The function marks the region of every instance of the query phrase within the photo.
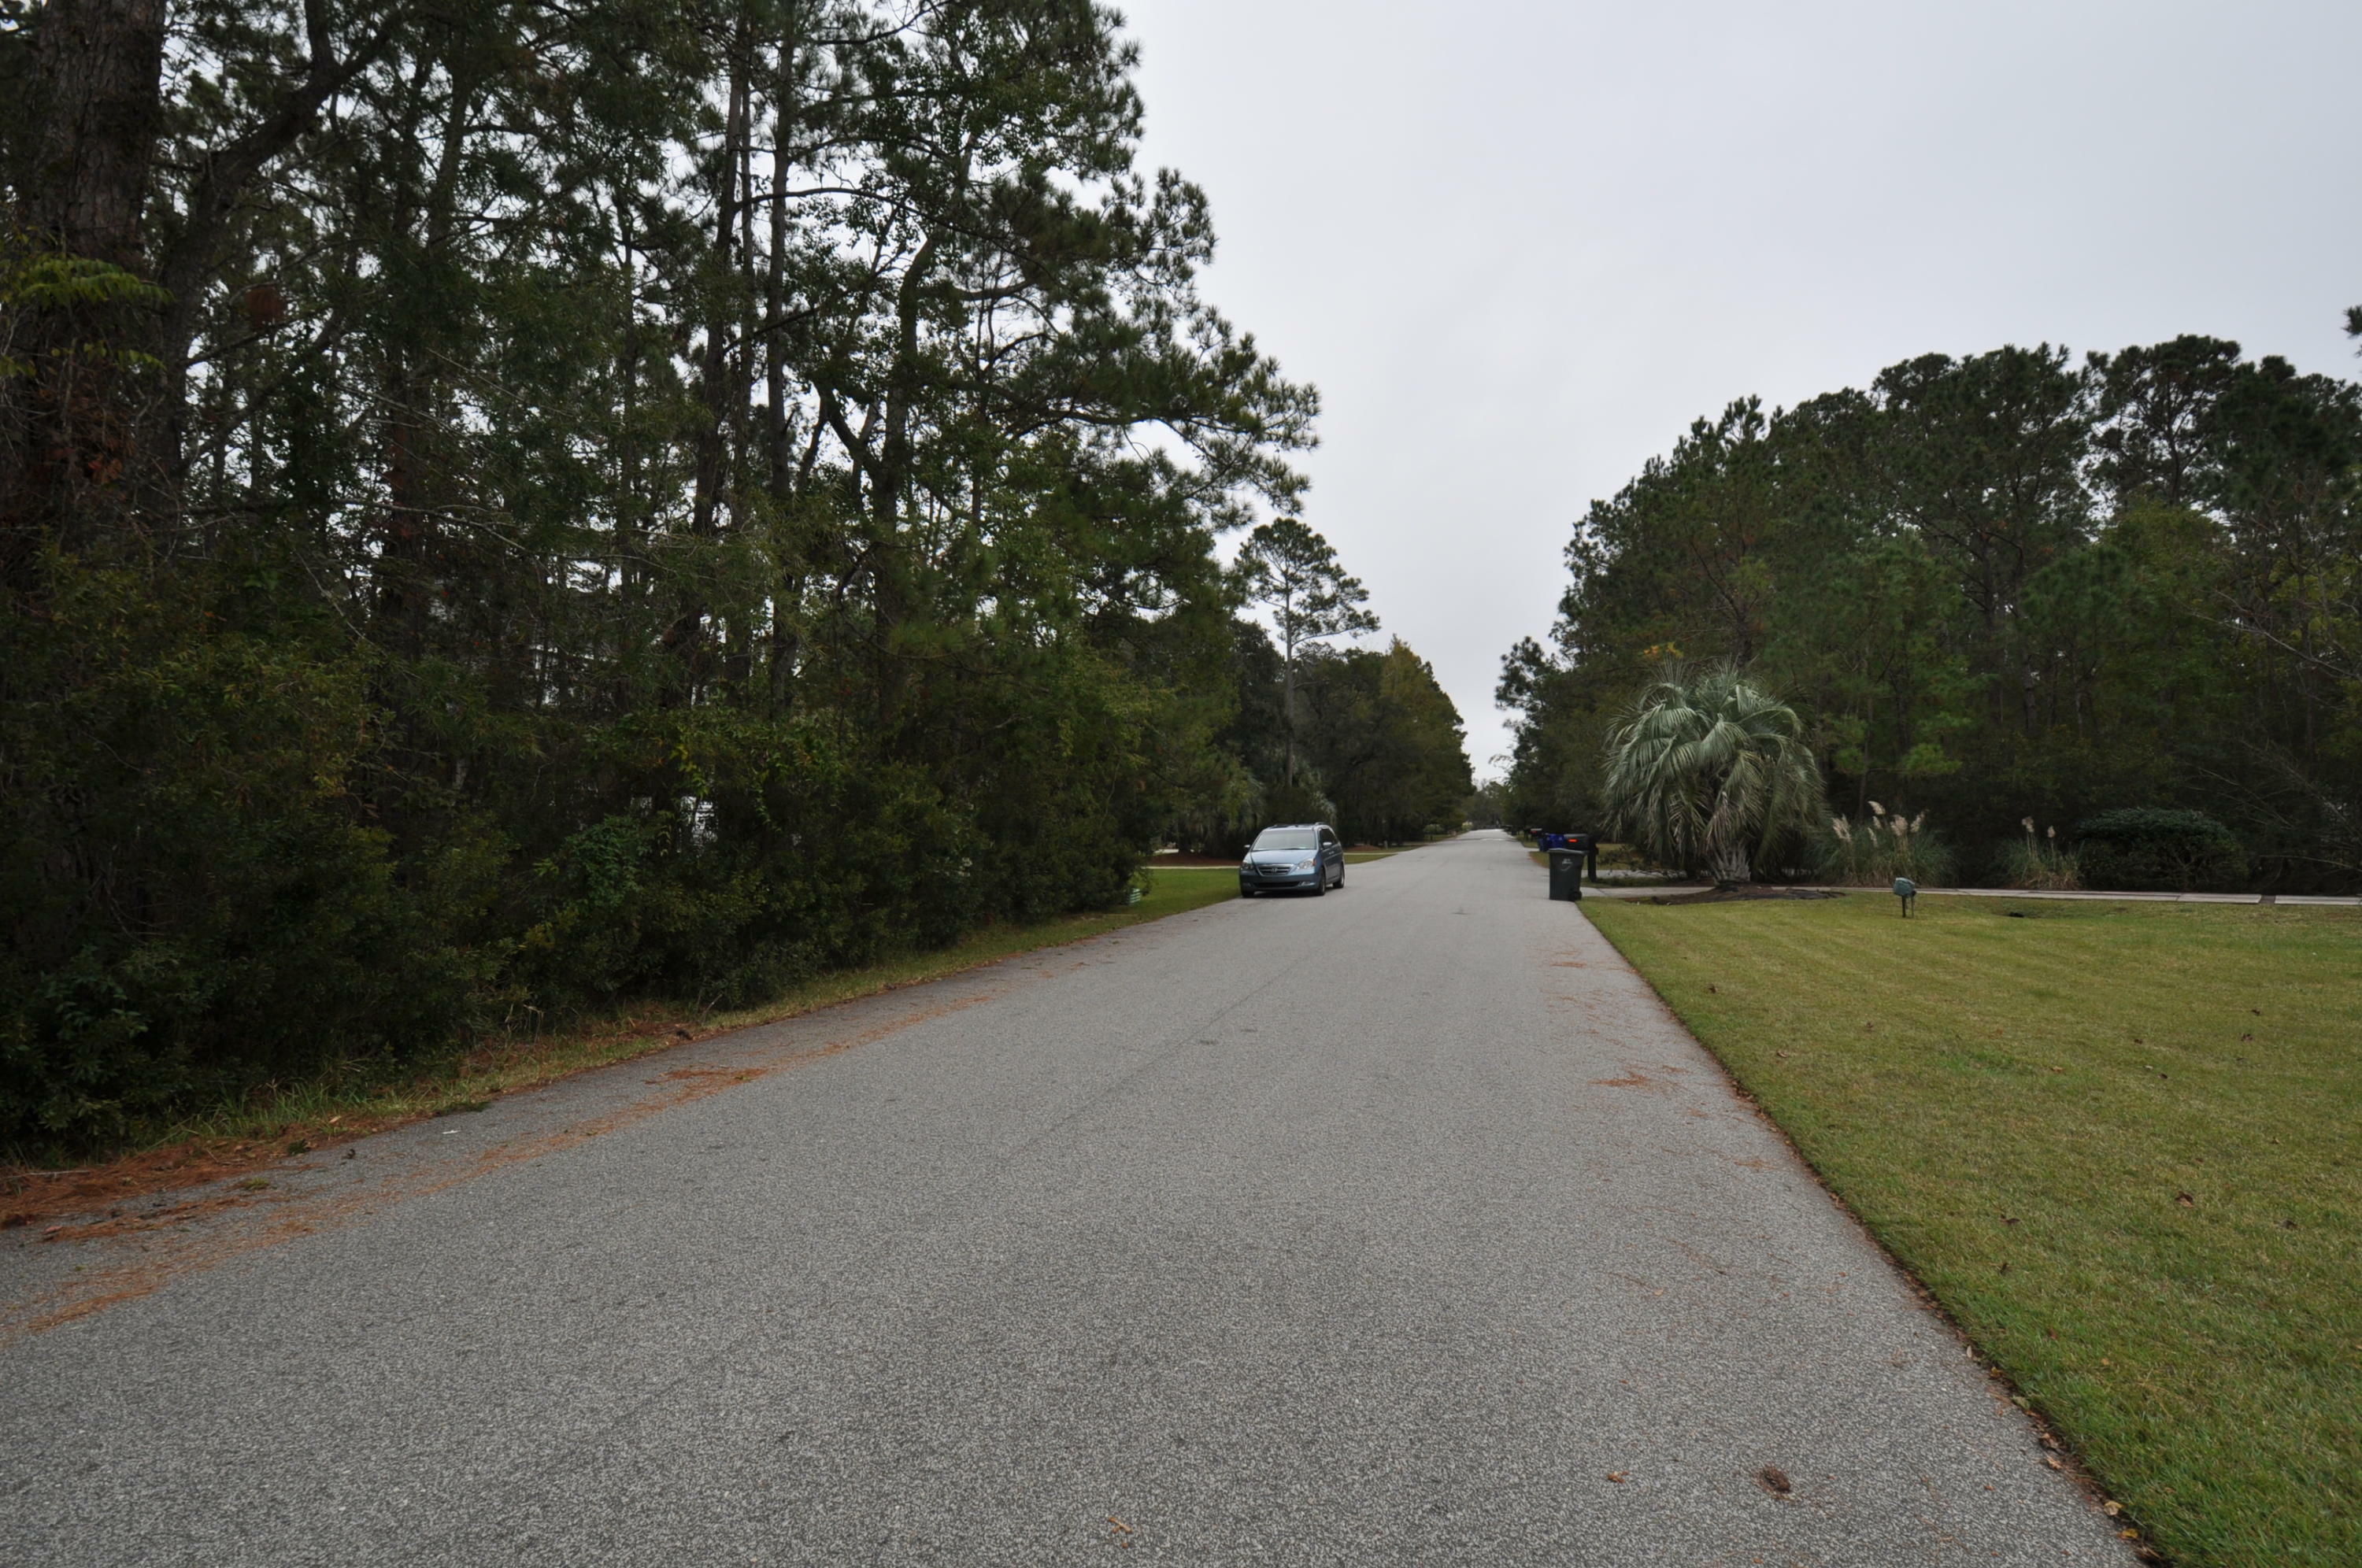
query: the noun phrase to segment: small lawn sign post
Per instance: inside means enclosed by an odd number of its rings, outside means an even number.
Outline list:
[[[1909,918],[1912,912],[1917,892],[1915,885],[1910,878],[1897,877],[1894,880],[1893,890],[1899,900],[1903,917]]]

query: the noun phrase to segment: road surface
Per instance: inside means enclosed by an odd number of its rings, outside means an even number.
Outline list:
[[[1851,1564],[2130,1562],[2105,1518],[2042,1457],[2034,1431],[1622,961],[1508,839],[1481,834],[1354,868],[1337,895],[1230,903],[630,1065],[305,1159],[260,1194],[180,1225],[64,1246],[12,1234],[0,1261],[0,1543],[17,1564],[1253,1563]]]

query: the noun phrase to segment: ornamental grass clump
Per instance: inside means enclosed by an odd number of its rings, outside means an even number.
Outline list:
[[[2031,890],[2069,891],[2083,889],[2080,857],[2075,850],[2060,845],[2057,826],[2049,826],[2042,838],[2036,838],[2035,819],[2024,818],[2025,841],[2005,845],[1999,856],[2004,886]]]
[[[1879,801],[1871,801],[1869,816],[1858,823],[1833,815],[1821,857],[1821,874],[1827,882],[1855,886],[1884,886],[1902,877],[1924,886],[1948,886],[1954,877],[1955,860],[1951,850],[1926,827],[1927,813],[1923,811],[1914,819],[1899,812],[1889,814]]]

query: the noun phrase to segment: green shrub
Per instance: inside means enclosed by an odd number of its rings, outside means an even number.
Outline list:
[[[128,580],[85,573],[46,621],[1,613],[0,792],[0,1156],[66,1157],[153,1135],[178,1118],[275,1086],[393,1071],[465,1046],[521,1007],[557,1019],[654,995],[710,1007],[748,1006],[822,971],[946,944],[989,921],[1027,921],[1124,902],[1142,845],[1170,814],[1153,747],[1192,745],[1145,686],[1073,657],[1031,659],[1027,681],[977,679],[941,693],[910,735],[861,731],[831,714],[767,715],[723,704],[641,707],[609,718],[487,722],[461,733],[474,700],[464,679],[277,625],[251,635]],[[923,747],[966,723],[995,739],[928,756]]]
[[[2226,826],[2200,812],[2150,808],[2132,808],[2107,812],[2084,820],[2076,829],[2081,877],[2086,886],[2101,890],[2226,890],[2243,884],[2249,871],[2245,848]]]
[[[359,798],[365,754],[377,734],[361,659],[325,659],[299,643],[191,633],[173,607],[92,577],[49,620],[0,623],[19,699],[0,713],[6,819],[0,833],[0,1149],[70,1149],[102,1142],[193,1105],[374,1059],[419,1055],[460,1040],[501,955],[480,928],[505,846],[472,816],[454,812],[403,856]]]

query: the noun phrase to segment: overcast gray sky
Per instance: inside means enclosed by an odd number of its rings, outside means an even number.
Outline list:
[[[1118,0],[1142,48],[1150,161],[1177,167],[1209,191],[1220,245],[1208,293],[1326,403],[1306,518],[1334,543],[1391,631],[1429,658],[1462,712],[1480,775],[1509,743],[1490,695],[1499,657],[1518,635],[1543,633],[1564,580],[1560,552],[1573,522],[1701,416],[1748,392],[1780,404],[1866,380],[1904,357],[2044,341],[2103,350],[2202,331],[2337,375],[2361,371],[2341,330],[2344,307],[2362,303],[2362,3],[2323,0],[1794,3],[1446,4],[1439,0]]]

